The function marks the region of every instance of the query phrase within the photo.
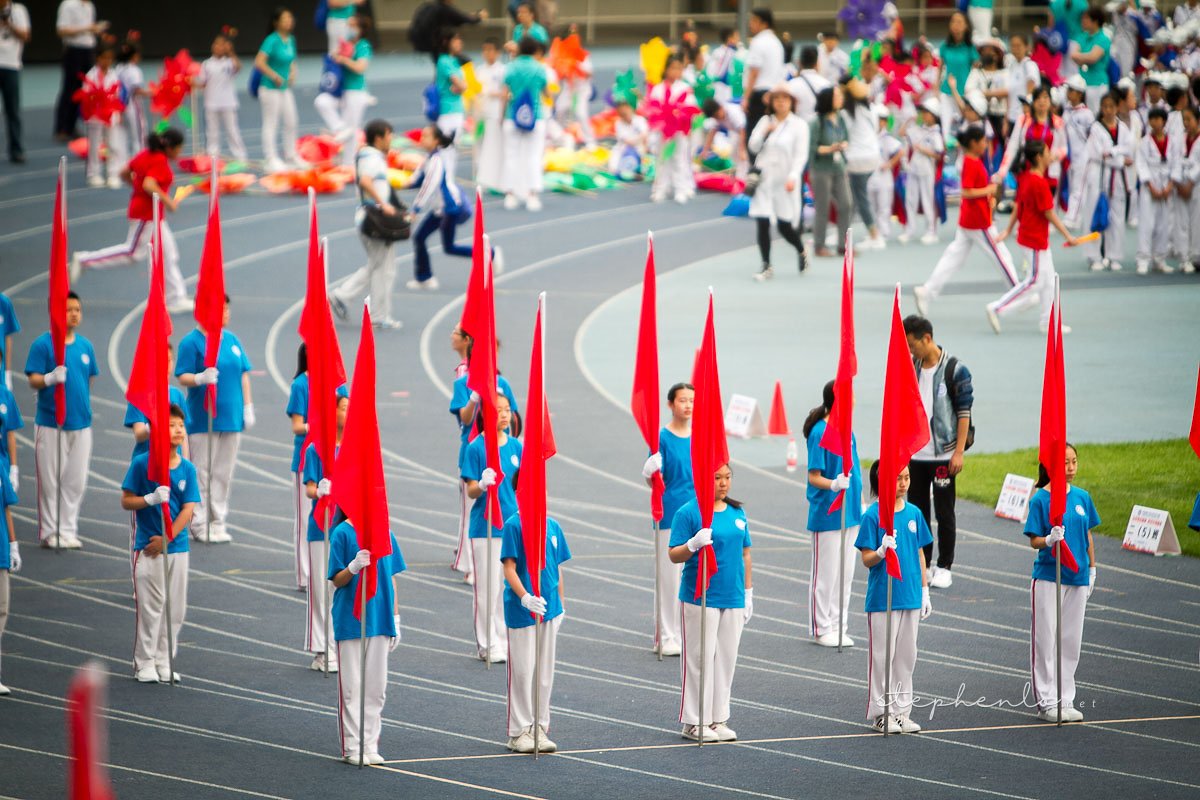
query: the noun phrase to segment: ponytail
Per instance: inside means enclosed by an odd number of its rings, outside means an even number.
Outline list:
[[[822,392],[822,405],[815,407],[811,409],[803,425],[802,430],[803,436],[807,438],[817,423],[824,419],[831,412],[834,401],[834,381],[829,381],[824,386]]]
[[[164,152],[169,149],[181,146],[184,141],[183,135],[177,128],[167,128],[160,132],[151,132],[146,139],[146,147],[151,152]]]

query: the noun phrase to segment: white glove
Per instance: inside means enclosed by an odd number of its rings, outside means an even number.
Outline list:
[[[253,403],[246,403],[243,408],[243,421],[244,429],[247,430],[253,428],[256,423],[256,420]]]
[[[655,473],[661,472],[662,468],[662,458],[661,453],[657,452],[649,456],[646,460],[643,467],[642,472],[643,477],[647,480],[651,479]]]
[[[743,611],[743,623],[748,623],[753,614],[753,589],[748,587],[745,591],[745,603]]]
[[[849,475],[844,474],[840,474],[831,479],[831,483],[830,490],[836,492],[840,492],[848,490],[850,483],[850,479]]]
[[[479,405],[481,401],[479,393],[473,390],[469,399],[469,403]]]
[[[887,550],[896,550],[896,537],[892,534],[887,534],[882,537],[881,545],[877,548],[875,552],[881,559],[885,559]]]
[[[10,483],[14,492],[19,492],[19,469],[17,464],[11,464],[9,472],[9,477]]]
[[[331,493],[331,481],[327,478],[322,478],[317,482],[316,493],[318,498],[325,497]]]
[[[22,560],[19,549],[19,543],[14,540],[9,542],[10,548],[10,573],[16,573],[20,571],[22,566]]]
[[[159,505],[168,502],[170,498],[170,488],[159,484],[153,492],[143,496],[143,500],[151,507]]]
[[[43,375],[44,382],[47,387],[65,383],[67,370],[66,365],[60,365]]]
[[[704,547],[712,544],[712,532],[711,528],[702,528],[692,537],[685,544],[691,552],[695,553]]]
[[[547,609],[547,605],[544,599],[531,593],[527,592],[520,599],[521,604],[525,609],[538,616],[544,616]]]
[[[1097,567],[1090,567],[1089,570],[1087,598],[1090,598],[1094,590],[1097,577]]]
[[[920,615],[920,619],[923,620],[927,619],[931,614],[933,610],[930,598],[929,586],[922,586],[922,597]]]
[[[481,488],[485,490],[489,489],[496,484],[496,474],[494,470],[490,468],[485,468],[482,473],[478,483]]]
[[[216,384],[219,376],[219,370],[214,367],[209,367],[198,373],[196,373],[194,379],[197,386]]]
[[[1063,526],[1053,526],[1050,533],[1045,539],[1047,548],[1051,548],[1056,544],[1064,540],[1065,536],[1065,532]]]
[[[389,652],[393,652],[399,645],[401,637],[400,614],[394,614],[394,624],[396,635],[389,639]]]
[[[364,549],[358,551],[354,559],[347,565],[347,569],[352,575],[356,575],[371,563],[371,556],[370,551]]]

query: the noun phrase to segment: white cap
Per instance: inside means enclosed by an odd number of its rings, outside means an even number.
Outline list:
[[[941,106],[939,100],[935,97],[930,97],[923,102],[920,106],[921,110],[927,111],[936,117],[940,117],[941,111]]]
[[[1087,87],[1086,82],[1082,76],[1078,74],[1073,74],[1066,80],[1065,84],[1068,89],[1082,93],[1086,93]]]

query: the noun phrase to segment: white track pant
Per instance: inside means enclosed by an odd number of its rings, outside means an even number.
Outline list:
[[[154,228],[153,221],[130,219],[126,240],[119,244],[93,251],[78,251],[75,255],[79,258],[82,269],[107,269],[144,261],[149,262],[150,251]],[[161,222],[164,264],[164,283],[167,305],[171,306],[187,299],[188,295],[179,264],[179,251],[170,226],[164,217]]]
[[[690,144],[688,138],[682,134],[677,134],[669,140],[661,141],[657,147],[655,167],[655,175],[650,197],[655,200],[664,200],[669,197],[688,199],[695,194],[695,182],[692,170]]]
[[[208,518],[211,513],[211,528],[213,535],[227,534],[226,526],[230,491],[240,440],[240,432],[215,432],[210,436],[207,432],[189,435],[189,446],[200,487],[201,500],[195,507],[190,527],[192,537],[203,541],[206,535]],[[208,450],[211,444],[213,448],[211,484],[208,472]]]
[[[371,98],[370,94],[363,90],[346,90],[339,99],[327,93],[319,93],[314,100],[314,106],[329,130],[336,134],[348,130],[357,131],[362,126],[366,111],[370,104]],[[354,166],[356,152],[352,142],[342,145],[342,160],[344,165]]]
[[[507,732],[509,737],[519,736],[524,730],[531,729],[534,721],[533,684],[536,626],[532,625],[522,628],[506,629],[509,655],[508,672]],[[541,625],[541,642],[537,721],[548,734],[550,727],[550,700],[554,676],[557,634],[564,616],[560,615],[554,619]]]
[[[122,114],[124,125],[127,159],[130,152],[137,153],[145,146],[148,133],[145,101],[140,98],[131,98]]]
[[[707,608],[704,652],[701,656],[701,607],[697,604],[681,602],[683,623],[682,689],[679,721],[686,725],[709,724],[729,721],[731,690],[743,626],[744,610],[740,608],[725,609]],[[699,721],[700,671],[702,660],[705,666],[704,697],[704,721]]]
[[[1082,209],[1087,181],[1088,163],[1082,156],[1076,159],[1072,159],[1069,170],[1069,194],[1066,218],[1063,222],[1070,228],[1077,228],[1082,224],[1090,225],[1090,218],[1085,221],[1082,217]]]
[[[1,638],[6,627],[9,614],[10,604],[10,570],[4,569],[0,571],[0,636]]]
[[[502,119],[485,119],[482,136],[475,144],[476,176],[476,183],[484,188],[500,190],[504,187],[505,139]]]
[[[967,6],[967,15],[974,33],[974,38],[976,42],[992,37],[992,26],[994,9],[990,7],[983,7]]]
[[[1031,295],[1035,293],[1039,295],[1041,308],[1040,321],[1041,325],[1048,325],[1054,300],[1054,283],[1056,275],[1051,250],[1038,250],[1022,247],[1020,252],[1030,268],[1024,279],[995,301],[996,314],[1002,316],[1024,308]]]
[[[1174,246],[1181,259],[1195,264],[1200,262],[1200,187],[1194,187],[1192,197],[1186,201],[1176,194],[1172,198]]]
[[[138,550],[134,556],[135,638],[133,662],[135,672],[150,665],[165,673],[168,669],[168,633],[165,612],[164,575],[162,555],[151,557]],[[168,554],[171,643],[175,646],[170,654],[173,658],[178,652],[179,636],[186,615],[189,560],[189,552]]]
[[[235,159],[242,160],[246,159],[248,154],[240,132],[237,107],[223,109],[206,109],[205,116],[205,124],[207,153],[213,157],[219,156],[221,144],[221,128],[223,127],[229,140],[230,152]]]
[[[678,600],[678,593],[682,569],[682,564],[672,563],[668,555],[670,534],[670,529],[660,529],[658,533],[659,542],[656,548],[655,567],[657,571],[658,593],[656,600],[656,627],[654,643],[656,648],[660,642],[665,646],[678,645],[681,637],[680,604]]]
[[[1082,247],[1086,258],[1090,261],[1098,261],[1105,257],[1119,261],[1124,255],[1126,228],[1126,208],[1129,198],[1125,191],[1123,182],[1119,175],[1105,182],[1109,200],[1109,223],[1100,240],[1086,243]],[[1100,189],[1098,178],[1094,171],[1089,171],[1080,210],[1079,224],[1081,229],[1090,231],[1091,222],[1098,200]]]
[[[298,589],[304,590],[308,585],[310,573],[310,561],[307,543],[307,522],[309,502],[306,493],[306,488],[299,472],[293,472],[293,508],[294,524],[293,529],[295,570]]]
[[[1031,588],[1031,624],[1030,655],[1032,688],[1035,701],[1041,709],[1055,708],[1057,703],[1055,639],[1055,585],[1053,581],[1033,580]],[[1079,661],[1087,600],[1088,586],[1064,586],[1062,588],[1062,702],[1065,707],[1073,704],[1076,694],[1075,674]]]
[[[378,755],[382,713],[386,698],[389,638],[385,636],[367,637],[365,680],[364,684],[360,638],[337,641],[339,696],[339,721],[341,737],[342,755],[357,758],[359,750],[360,699],[365,694],[365,715],[363,719],[363,755]]]
[[[490,623],[492,648],[502,652],[506,646],[505,627],[503,608],[503,566],[499,558],[501,544],[499,536],[493,536],[492,543],[491,574],[489,583],[488,554],[488,538],[469,538],[475,568],[475,579],[473,589],[473,626],[479,657],[486,657],[488,652],[488,632]],[[488,599],[491,595],[491,618],[488,617]]]
[[[905,232],[910,237],[919,235],[918,221],[923,215],[928,233],[936,234],[938,217],[934,191],[934,174],[927,175],[908,173],[906,180],[905,205],[907,220]]]
[[[868,193],[873,213],[880,236],[886,239],[892,235],[892,226],[894,195],[894,182],[890,172],[882,175],[877,171],[868,182]]]
[[[1171,200],[1156,200],[1151,196],[1149,185],[1144,183],[1140,188],[1139,203],[1139,220],[1137,257],[1138,261],[1165,258],[1172,239]]]
[[[88,141],[88,149],[86,165],[86,174],[89,179],[93,177],[103,177],[101,170],[101,156],[102,146],[107,148],[105,159],[108,180],[119,180],[121,173],[128,161],[126,145],[126,135],[121,116],[116,114],[109,125],[94,121],[85,122]]]
[[[841,548],[841,531],[812,532],[812,555],[809,592],[810,632],[815,637],[838,631],[838,620],[839,549],[844,567],[845,579],[841,597],[842,619],[842,635],[846,632],[849,621],[849,603],[857,553],[853,543],[857,537],[858,526],[849,526],[846,533],[845,546]]]
[[[504,157],[503,176],[504,190],[522,200],[541,192],[543,187],[543,155],[545,143],[545,120],[539,120],[532,131],[527,132],[517,129],[513,120],[505,120],[503,124],[503,135]]]
[[[336,288],[332,291],[333,296],[351,307],[364,293],[370,296],[372,318],[376,320],[391,319],[392,305],[392,290],[395,278],[396,266],[394,255],[394,243],[371,238],[359,232],[359,237],[367,257],[367,263],[354,272]]]
[[[331,605],[334,588],[332,582],[320,579],[326,572],[325,545],[324,541],[306,542],[306,546],[313,569],[312,575],[317,577],[309,582],[307,594],[307,620],[305,640],[305,650],[314,653],[324,653],[326,644],[326,634],[332,634]],[[333,648],[330,655],[337,658],[337,649]]]
[[[56,531],[62,540],[68,541],[78,539],[78,520],[83,498],[86,491],[92,446],[92,431],[91,427],[73,431],[61,431],[56,428],[37,425],[35,429],[35,463],[37,479],[39,541],[54,545]],[[61,521],[58,516],[58,495],[61,486]]]
[[[294,96],[291,89],[280,90],[267,87],[265,82],[259,93],[259,99],[262,115],[262,141],[265,161],[269,163],[280,158],[276,140],[282,123],[283,157],[290,162],[298,162],[299,158],[296,149],[298,114]]]
[[[469,499],[466,494],[466,483],[460,479],[459,484],[459,516],[457,532],[458,540],[455,559],[451,568],[464,574],[471,574],[474,570],[474,556],[469,537]]]
[[[920,609],[892,610],[892,644],[890,678],[891,686],[889,711],[892,716],[908,716],[911,710],[913,697],[913,674],[917,657],[917,639]],[[868,613],[868,678],[869,692],[866,716],[869,721],[884,713],[888,690],[885,684],[886,652],[886,612]]]
[[[1010,251],[1002,242],[997,242],[994,226],[984,229],[969,229],[959,226],[956,229],[954,238],[944,252],[924,285],[932,299],[939,296],[947,283],[964,265],[972,249],[977,247],[998,270],[1006,285],[1013,286],[1019,281]]]

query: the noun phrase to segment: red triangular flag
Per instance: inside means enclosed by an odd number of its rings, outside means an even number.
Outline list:
[[[1200,370],[1198,370],[1197,377],[1197,383],[1192,422],[1190,431],[1189,440],[1194,451],[1200,458]]]
[[[106,748],[98,710],[102,706],[105,681],[104,673],[98,662],[90,661],[83,665],[71,680],[66,699],[67,735],[70,758],[68,770],[68,800],[111,800],[115,797],[104,763]]]
[[[784,436],[792,434],[787,420],[781,385],[781,381],[776,381],[770,411],[768,425],[768,435],[777,436]]]
[[[846,251],[843,268],[841,304],[840,346],[838,367],[834,388],[835,401],[827,420],[827,425],[820,444],[825,449],[841,457],[844,473],[849,474],[853,456],[852,436],[853,432],[853,380],[857,373],[857,363],[854,321],[854,264],[851,232],[847,232]],[[843,507],[845,492],[841,492],[831,505],[829,514],[835,513]],[[849,402],[839,403],[837,398],[847,398]]]
[[[1039,461],[1050,477],[1049,490],[1050,494],[1049,519],[1051,526],[1062,526],[1069,488],[1067,483],[1065,466],[1066,426],[1065,367],[1061,329],[1061,298],[1057,298],[1052,308],[1047,337],[1046,356],[1043,383],[1041,424],[1039,440]],[[1064,567],[1078,573],[1079,567],[1067,543],[1063,541],[1056,545],[1056,554]]]
[[[541,596],[540,578],[546,563],[547,509],[546,461],[555,455],[556,448],[545,389],[545,360],[543,344],[543,330],[545,311],[545,293],[539,299],[539,307],[533,335],[526,420],[524,430],[524,446],[518,486],[516,494],[522,528],[522,538],[532,594]]]
[[[215,168],[211,182],[214,187],[210,196],[209,212],[199,271],[195,300],[194,317],[198,326],[203,329],[206,337],[205,368],[216,367],[220,346],[226,296],[219,203]],[[217,386],[211,383],[206,394],[206,406],[210,415],[215,413]]]
[[[309,386],[308,433],[301,447],[301,466],[309,444],[314,444],[326,476],[332,480],[335,461],[337,430],[337,391],[346,381],[343,359],[327,296],[327,253],[318,240],[318,225],[315,192],[309,189],[310,225],[306,296],[298,327],[298,331],[306,347]],[[331,500],[327,495],[318,501],[313,517],[323,530]]]
[[[359,548],[371,551],[371,564],[360,573],[365,598],[355,601],[355,616],[360,619],[361,603],[370,600],[376,593],[378,561],[392,553],[386,484],[384,473],[376,404],[375,345],[369,310],[364,306],[361,337],[355,364],[352,398],[344,427],[342,443],[334,463],[334,473],[338,476],[332,487],[331,499],[345,514],[356,532]]]
[[[908,464],[912,456],[928,443],[931,434],[901,319],[900,306],[900,287],[898,283],[895,292],[883,395],[878,482],[879,524],[883,534],[912,535],[905,531],[896,531],[894,522],[896,482],[899,474]],[[893,549],[886,550],[888,574],[894,579],[902,580],[899,561]]]
[[[70,290],[67,263],[68,244],[66,198],[66,158],[60,158],[53,217],[49,267],[48,305],[49,327],[55,364],[64,366],[67,330],[66,311],[68,295]],[[65,423],[66,409],[65,384],[57,384],[54,392],[56,421],[60,429]]]
[[[171,448],[169,427],[170,415],[168,348],[172,325],[165,303],[164,272],[160,201],[155,197],[154,204],[155,229],[152,245],[149,292],[125,394],[127,401],[144,415],[150,426],[147,478],[160,486],[171,486],[170,467]],[[160,505],[163,517],[163,530],[169,542],[173,537],[169,502]]]
[[[647,233],[647,253],[643,282],[643,287],[631,401],[631,412],[651,453],[659,451],[659,368],[658,361],[655,264],[652,233]],[[661,472],[656,472],[652,480],[651,508],[652,518],[657,522],[663,518],[662,496],[665,489]]]
[[[711,527],[715,492],[714,473],[729,462],[729,458],[720,388],[715,337],[713,295],[710,287],[708,309],[702,342],[696,361],[696,368],[693,378],[695,393],[691,447],[694,486],[703,527]],[[707,589],[712,577],[717,571],[717,563],[711,546],[706,546],[698,553],[701,559],[694,597],[699,598]]]

